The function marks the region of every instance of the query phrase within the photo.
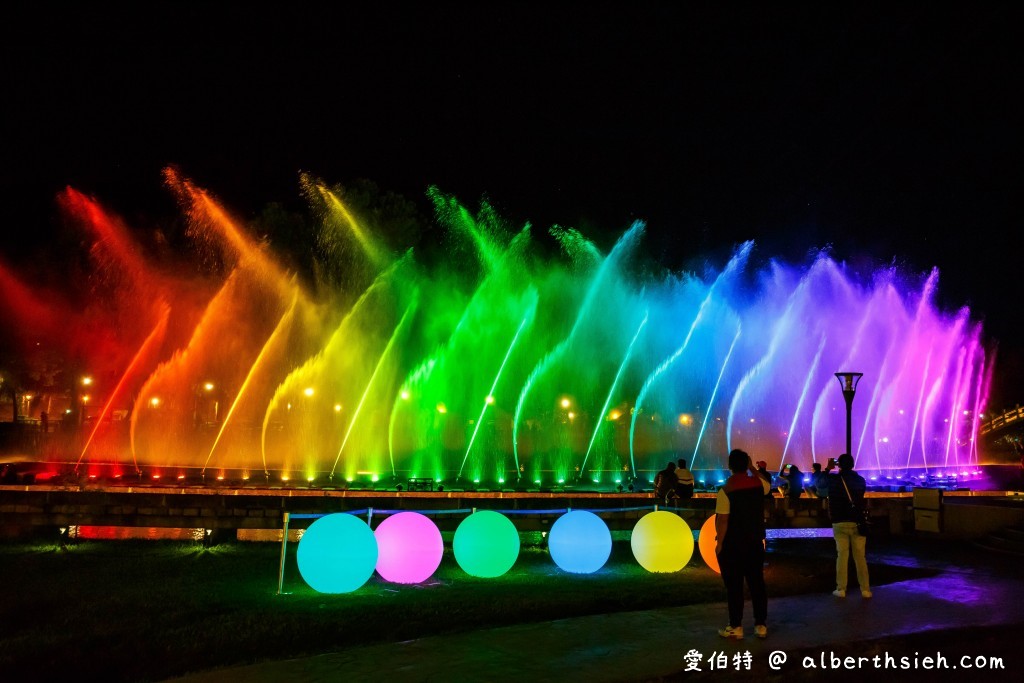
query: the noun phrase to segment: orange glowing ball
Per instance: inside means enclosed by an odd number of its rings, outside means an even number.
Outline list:
[[[720,573],[720,568],[715,550],[716,546],[716,532],[715,523],[717,515],[711,515],[702,526],[699,532],[698,539],[698,546],[701,557],[708,567],[717,573]]]
[[[717,515],[711,515],[702,526],[698,535],[698,547],[701,557],[710,569],[717,573],[721,573],[719,564],[715,550],[716,546],[716,533],[715,523]]]

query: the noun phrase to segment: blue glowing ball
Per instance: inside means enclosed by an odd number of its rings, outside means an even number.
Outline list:
[[[348,513],[336,513],[318,519],[305,531],[298,545],[297,561],[300,574],[310,587],[321,593],[348,593],[360,588],[372,575],[378,560],[377,542],[372,530],[362,519]]]
[[[567,572],[587,574],[598,571],[608,560],[612,546],[611,534],[605,522],[593,513],[581,510],[573,510],[559,517],[552,526],[548,537],[548,547],[553,560],[559,568]]]

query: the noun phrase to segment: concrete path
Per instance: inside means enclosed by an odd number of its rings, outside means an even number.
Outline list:
[[[1004,655],[1007,667],[1020,664],[1024,643],[1015,652],[973,652],[959,635],[981,627],[1002,625],[1024,634],[1024,583],[1007,571],[987,572],[984,556],[970,566],[954,565],[940,558],[920,558],[896,554],[887,558],[871,557],[871,562],[911,563],[942,568],[940,575],[875,587],[873,599],[863,599],[855,585],[844,600],[821,594],[774,598],[769,601],[769,637],[762,641],[753,636],[751,623],[745,623],[746,639],[731,642],[716,635],[727,619],[724,603],[582,617],[355,648],[336,653],[213,671],[178,679],[180,683],[334,681],[530,683],[577,681],[619,683],[632,681],[758,679],[784,677],[808,680],[804,657],[828,657],[836,644],[846,646],[846,654],[873,656],[870,642],[929,631],[936,635],[925,653],[905,644],[890,654],[896,659],[887,670],[863,664],[856,675],[866,683],[881,680],[916,680],[900,677],[925,671],[898,671],[901,655],[918,666],[924,656],[941,654],[951,666],[964,657]],[[1024,671],[1003,670],[987,680],[1019,680]],[[720,653],[728,656],[724,671]],[[701,673],[685,670],[696,665]],[[751,622],[748,601],[745,616]],[[862,654],[855,644],[864,644]]]

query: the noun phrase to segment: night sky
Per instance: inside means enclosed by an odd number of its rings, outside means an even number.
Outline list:
[[[172,163],[242,217],[255,215],[271,201],[302,207],[297,177],[301,170],[342,185],[364,178],[430,208],[423,192],[432,184],[472,205],[484,195],[514,224],[574,226],[606,250],[636,218],[647,221],[646,250],[667,269],[693,268],[707,258],[720,266],[737,243],[754,238],[761,253],[801,263],[814,250],[829,247],[837,260],[899,265],[917,274],[940,269],[939,302],[948,311],[968,304],[999,352],[993,409],[1022,401],[1024,330],[1019,309],[1024,144],[1021,140],[1024,8],[1019,5],[830,7],[798,2],[711,10],[711,3],[471,4],[286,7],[258,11],[247,5],[155,2],[120,8],[50,5],[5,11],[0,72],[4,137],[0,181],[4,209],[0,251],[7,262],[38,258],[53,241],[56,193],[69,184],[134,222],[154,221],[177,211],[159,171]]]

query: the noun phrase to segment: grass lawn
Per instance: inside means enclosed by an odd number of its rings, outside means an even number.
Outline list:
[[[680,573],[651,575],[636,563],[625,536],[617,534],[610,561],[593,575],[570,575],[555,567],[539,535],[523,534],[520,557],[509,574],[497,579],[476,579],[465,574],[455,562],[448,534],[441,568],[427,583],[410,586],[385,583],[375,574],[365,586],[351,594],[327,595],[311,591],[297,571],[294,544],[290,544],[284,595],[276,595],[280,546],[272,543],[231,543],[207,548],[187,542],[139,541],[82,541],[67,547],[11,542],[0,544],[0,671],[4,680],[51,680],[154,681],[215,667],[329,652],[360,644],[406,640],[428,635],[589,614],[724,601],[726,595],[719,576],[706,567],[698,553]],[[831,539],[770,542],[766,575],[770,597],[832,590],[834,571]],[[929,573],[920,568],[872,565],[872,584],[879,585]]]

